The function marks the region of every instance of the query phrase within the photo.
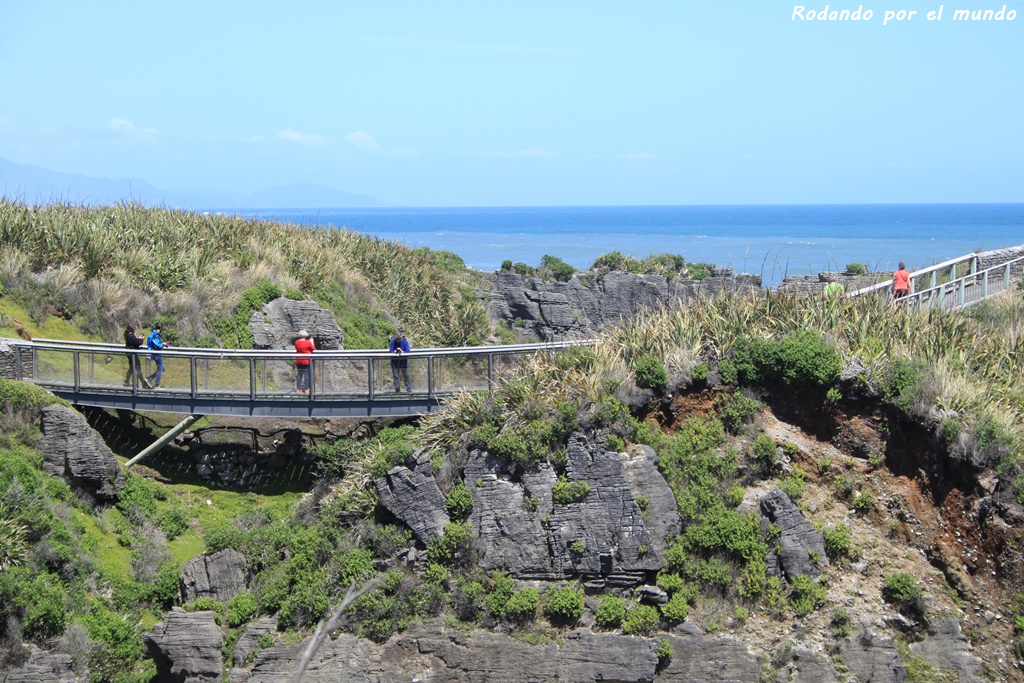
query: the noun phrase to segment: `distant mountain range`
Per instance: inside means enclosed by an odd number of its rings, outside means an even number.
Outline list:
[[[382,207],[390,205],[371,196],[350,193],[328,187],[312,184],[297,184],[266,188],[251,194],[211,191],[191,193],[178,193],[165,191],[139,179],[110,179],[58,172],[30,165],[16,163],[0,158],[0,196],[12,199],[20,199],[33,204],[54,201],[65,201],[76,204],[102,205],[125,201],[133,201],[149,206],[165,206],[173,208],[234,210],[257,209]]]

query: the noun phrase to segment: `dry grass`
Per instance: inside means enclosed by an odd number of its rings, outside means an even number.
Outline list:
[[[178,331],[197,336],[204,331],[206,314],[231,311],[243,289],[265,280],[312,295],[329,286],[371,306],[385,306],[423,345],[442,338],[460,338],[458,308],[461,299],[456,276],[435,266],[427,256],[402,245],[340,229],[318,229],[238,217],[201,214],[122,203],[112,207],[91,208],[59,203],[35,206],[0,199],[0,282],[7,291],[25,299],[35,317],[45,316],[52,308],[80,320],[87,332],[116,339],[125,322],[144,322],[153,315],[173,316]]]

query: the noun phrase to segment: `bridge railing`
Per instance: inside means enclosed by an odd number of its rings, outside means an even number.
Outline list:
[[[915,272],[911,274],[911,294],[900,300],[904,304],[918,308],[925,307],[939,307],[949,310],[973,305],[1010,288],[1014,275],[1020,276],[1024,267],[1024,256],[979,271],[979,259],[977,255],[970,255],[938,264]],[[891,280],[850,292],[850,297],[878,293],[891,293]]]
[[[398,357],[406,362],[412,388],[407,394],[404,375],[399,369],[400,397],[438,397],[464,390],[490,390],[500,375],[537,352],[554,351],[588,342],[559,342],[517,345],[414,350],[400,357],[382,350],[318,351],[311,355],[311,385],[309,393],[296,393],[295,350],[240,350],[174,347],[156,352],[149,350],[130,350],[116,344],[47,340],[24,342],[13,340],[16,378],[66,392],[140,396],[175,395],[199,399],[310,401],[323,400],[387,400],[395,396],[392,363]],[[142,379],[155,373],[157,354],[162,358],[165,368],[159,389],[148,389]],[[132,357],[140,371],[129,372]]]

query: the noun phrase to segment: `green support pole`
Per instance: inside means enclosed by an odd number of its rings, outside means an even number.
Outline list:
[[[144,458],[160,450],[199,419],[201,415],[190,415],[166,433],[155,442],[128,461],[125,465],[125,469],[135,464]]]

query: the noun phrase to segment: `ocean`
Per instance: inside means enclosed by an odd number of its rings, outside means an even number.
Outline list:
[[[467,266],[486,271],[497,270],[505,259],[536,266],[545,254],[555,255],[578,269],[586,269],[600,255],[616,250],[640,258],[657,253],[681,254],[690,262],[703,262],[761,276],[766,285],[776,285],[787,275],[804,275],[841,270],[852,261],[866,264],[873,270],[890,271],[902,260],[913,270],[976,251],[1024,244],[1024,204],[934,204],[930,205],[847,205],[524,207],[321,209],[254,210],[242,212],[244,216],[295,223],[311,227],[337,226],[401,242],[409,246],[451,251],[462,257]]]

